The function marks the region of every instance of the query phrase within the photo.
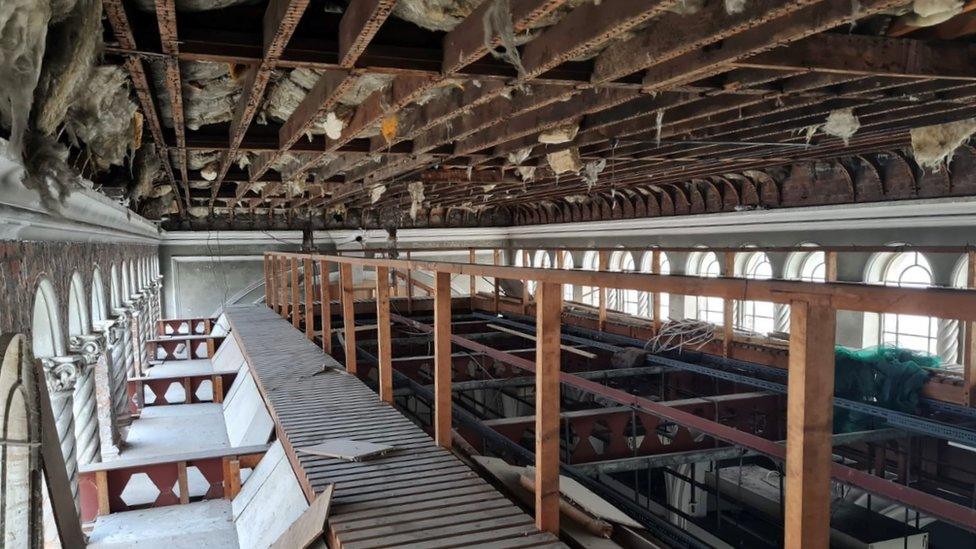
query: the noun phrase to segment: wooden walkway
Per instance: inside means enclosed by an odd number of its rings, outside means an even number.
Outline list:
[[[300,332],[265,306],[229,307],[226,314],[276,423],[277,431],[309,500],[329,484],[335,484],[330,523],[330,540],[334,546],[352,549],[403,546],[430,548],[473,546],[486,547],[510,547],[563,546],[554,536],[536,530],[533,519],[477,475],[451,453],[435,444],[430,437],[393,407],[381,402],[375,393],[353,375],[323,367],[343,368],[341,364],[326,355]],[[385,457],[358,463],[309,455],[294,449],[315,444],[329,438],[344,438],[395,445],[398,449]]]

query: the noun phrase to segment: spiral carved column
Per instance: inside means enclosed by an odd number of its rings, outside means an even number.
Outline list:
[[[131,323],[131,310],[127,308],[118,308],[113,310],[117,317],[112,328],[116,333],[117,342],[115,351],[120,351],[117,357],[113,402],[116,407],[116,412],[120,422],[127,425],[131,416],[128,394],[128,377],[135,377]]]
[[[102,430],[108,433],[109,444],[111,444],[111,415],[105,413],[111,411],[110,401],[107,397],[107,367],[105,338],[98,333],[70,337],[70,351],[84,357],[86,366],[79,376],[74,395],[75,428],[78,441],[78,461],[83,465],[100,461],[102,453]]]
[[[78,506],[78,464],[76,456],[76,438],[74,426],[73,395],[79,374],[85,366],[83,356],[71,356],[42,358],[41,361],[50,397],[53,415],[60,445],[65,464],[67,475],[70,481],[72,494],[76,507]]]
[[[938,329],[937,352],[944,362],[957,363],[961,363],[959,355],[959,329],[960,323],[956,320],[950,320],[942,319],[938,321]]]

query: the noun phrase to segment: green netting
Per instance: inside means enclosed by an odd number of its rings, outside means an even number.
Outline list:
[[[876,405],[893,410],[911,413],[916,411],[920,392],[930,374],[924,368],[939,368],[941,363],[938,356],[888,345],[856,350],[839,346],[835,348],[835,396]],[[878,422],[877,418],[853,411],[837,408],[834,417],[835,432],[848,432],[873,428]]]

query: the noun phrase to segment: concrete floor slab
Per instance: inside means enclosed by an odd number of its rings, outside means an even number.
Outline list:
[[[141,549],[195,549],[203,547],[210,549],[237,549],[239,545],[237,533],[234,525],[230,501],[222,499],[214,499],[200,502],[117,513],[99,517],[89,538],[89,548],[100,549],[119,549],[137,547]]]

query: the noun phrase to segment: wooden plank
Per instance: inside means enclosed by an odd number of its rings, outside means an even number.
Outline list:
[[[825,281],[830,282],[836,282],[838,278],[838,253],[835,251],[826,251],[824,256],[825,262]]]
[[[452,444],[451,422],[452,412],[451,374],[452,370],[451,347],[451,296],[450,273],[437,272],[435,276],[434,344],[435,356],[434,379],[435,392],[434,407],[434,419],[435,441],[440,446],[450,449]]]
[[[734,339],[735,311],[736,301],[727,298],[723,300],[723,342],[722,347],[724,356],[729,357],[731,353],[731,347]],[[727,278],[731,278],[735,276],[735,252],[725,252],[723,255],[723,275]]]
[[[290,266],[291,270],[290,275],[291,279],[290,283],[291,289],[290,303],[291,311],[291,321],[294,328],[299,328],[300,324],[299,278],[298,257],[292,257],[290,261]]]
[[[600,331],[605,330],[607,318],[607,287],[602,285],[597,288],[598,296],[598,327]],[[606,250],[600,250],[598,253],[598,271],[608,271],[608,257],[609,252]]]
[[[469,295],[471,296],[470,305],[472,310],[476,309],[475,308],[475,303],[474,299],[477,293],[476,288],[476,283],[477,279],[476,275],[471,274],[469,281]],[[469,248],[468,260],[471,265],[477,263],[476,256],[476,252],[474,248]]]
[[[265,300],[267,306],[273,310],[276,310],[276,291],[275,284],[277,280],[277,262],[275,256],[265,252],[264,258],[265,272],[267,273],[266,278],[266,296]]]
[[[103,516],[111,513],[109,497],[109,489],[107,477],[107,471],[95,471],[96,488],[98,499],[98,514]]]
[[[279,313],[283,318],[287,318],[288,310],[287,311],[288,297],[288,280],[289,280],[287,267],[288,263],[288,258],[284,256],[280,256],[281,263],[280,272],[281,276],[280,293],[280,304]]]
[[[222,375],[217,374],[212,376],[211,380],[212,384],[213,402],[216,403],[223,403],[224,398],[223,379]]]
[[[338,37],[339,41],[339,65],[344,68],[352,68],[373,37],[387,18],[395,4],[395,0],[352,0],[346,8],[339,25]]]
[[[331,355],[332,351],[331,314],[330,280],[328,262],[324,260],[319,260],[320,308],[322,348],[327,355]]]
[[[389,290],[390,292],[390,282],[389,267],[376,267],[377,340],[378,375],[379,395],[382,401],[393,404],[393,372]]]
[[[662,324],[660,313],[660,304],[661,292],[650,292],[650,301],[652,324],[656,333],[661,328]],[[661,275],[661,251],[655,248],[651,253],[651,274],[656,275]]]
[[[340,263],[340,279],[342,298],[343,332],[346,370],[355,376],[358,372],[355,327],[354,289],[352,265],[348,263]]]
[[[537,341],[537,337],[507,327],[489,323],[485,326],[487,328],[502,332],[532,341]],[[597,354],[581,350],[571,346],[560,344],[561,349],[574,354],[590,359],[597,358]]]
[[[239,460],[235,458],[232,458],[227,461],[228,466],[227,471],[229,475],[226,480],[227,491],[231,500],[239,494],[241,489],[240,464]]]
[[[187,465],[185,461],[181,461],[177,463],[178,469],[178,476],[179,498],[180,504],[189,504],[189,492],[187,472]]]
[[[794,300],[791,304],[791,326],[789,361],[785,504],[785,547],[825,548],[829,546],[830,525],[830,497],[832,454],[831,436],[832,432],[834,374],[835,312],[827,304]]]
[[[340,71],[332,70],[324,73],[281,127],[279,131],[279,153],[289,149],[312,127],[313,123],[320,119],[336,106],[339,100],[352,86],[358,78],[347,71]],[[252,181],[261,176],[265,169],[253,172],[251,177]],[[269,166],[270,161],[265,168]]]
[[[313,502],[278,538],[271,546],[272,549],[305,549],[310,546],[322,535],[327,525],[327,521],[329,516],[334,486],[330,484],[322,492],[318,494]]]
[[[521,301],[522,315],[527,314],[528,310],[528,305],[531,299],[531,295],[529,291],[529,280],[523,278],[522,283],[522,303]],[[528,267],[532,265],[530,254],[527,250],[521,250],[522,255],[521,260],[522,266]]]
[[[498,314],[500,307],[500,282],[498,277],[493,277],[493,311]],[[498,266],[501,264],[501,250],[497,248],[493,250],[493,265]]]
[[[408,312],[412,313],[413,309],[413,280],[412,271],[408,266],[406,269],[406,276],[407,306]],[[406,259],[409,261],[411,258],[411,251],[407,250],[406,253]]]
[[[307,337],[310,341],[314,341],[315,334],[314,323],[314,285],[315,275],[313,262],[310,256],[303,259],[304,275],[304,329]]]
[[[562,289],[561,284],[544,282],[537,287],[536,328],[537,337],[536,354],[536,367],[535,476],[534,480],[535,492],[536,526],[539,530],[559,535],[559,435],[560,413],[560,360]]]

